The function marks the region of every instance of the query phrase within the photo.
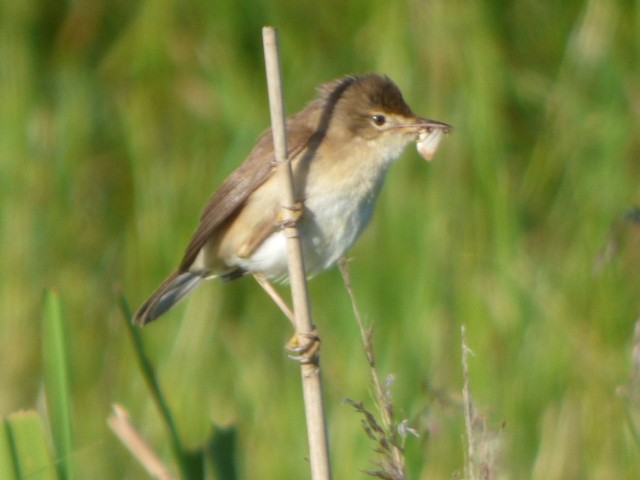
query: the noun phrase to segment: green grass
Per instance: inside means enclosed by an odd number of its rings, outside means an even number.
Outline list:
[[[51,286],[59,292],[67,324],[76,474],[78,478],[141,478],[144,474],[109,431],[105,420],[114,401],[125,405],[152,445],[168,463],[172,461],[170,444],[135,359],[113,289],[120,287],[132,304],[140,303],[178,262],[209,194],[244,157],[269,120],[259,27],[268,23],[280,28],[288,112],[293,113],[311,99],[315,85],[347,73],[378,71],[396,80],[415,112],[455,125],[434,163],[425,164],[411,148],[391,171],[370,228],[353,251],[351,271],[361,310],[375,325],[375,343],[382,373],[395,372],[394,398],[398,415],[408,417],[424,434],[407,442],[410,478],[447,478],[464,467],[460,325],[467,325],[472,393],[489,426],[500,431],[500,468],[512,479],[636,478],[640,473],[640,451],[630,423],[638,418],[638,403],[618,395],[634,371],[631,358],[640,287],[637,225],[624,227],[626,246],[598,273],[592,268],[613,223],[639,202],[640,7],[634,2],[530,2],[366,1],[317,3],[264,0],[238,5],[234,2],[0,2],[0,348],[0,414],[40,406],[42,291]],[[236,425],[243,478],[307,478],[306,443],[297,366],[282,353],[291,329],[256,285],[245,279],[231,285],[204,285],[192,299],[141,333],[187,449],[208,440],[212,424]],[[370,466],[370,447],[346,398],[369,401],[368,373],[353,315],[337,270],[311,282],[312,303],[323,340],[323,366],[335,478],[351,478]]]

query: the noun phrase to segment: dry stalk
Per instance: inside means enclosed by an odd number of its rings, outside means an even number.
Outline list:
[[[273,27],[263,27],[263,38],[273,138],[277,169],[276,174],[280,176],[282,188],[282,197],[281,201],[284,224],[284,233],[288,240],[289,270],[297,339],[311,338],[314,332],[301,247],[295,222],[295,200],[291,165],[287,157],[287,145],[281,71],[277,32]],[[300,364],[309,444],[312,480],[329,480],[331,476],[324,408],[318,354]]]
[[[125,446],[146,470],[152,478],[160,480],[173,480],[174,478],[166,467],[155,453],[135,428],[125,408],[114,403],[112,412],[107,421],[109,426]]]
[[[631,353],[631,360],[632,372],[627,384],[618,386],[616,390],[617,395],[626,402],[626,412],[629,431],[639,450],[640,448],[640,319],[637,319],[634,327],[633,338],[633,347]]]
[[[466,453],[467,461],[465,477],[469,480],[477,480],[475,464],[475,442],[473,425],[474,421],[474,408],[471,397],[470,388],[470,378],[468,364],[468,357],[471,352],[467,345],[466,336],[466,330],[465,325],[461,326],[462,350],[463,384],[462,391],[466,433]]]
[[[469,480],[495,480],[498,475],[497,458],[500,448],[500,430],[494,431],[487,428],[485,418],[476,413],[470,388],[470,377],[468,361],[469,355],[474,353],[468,347],[466,336],[466,330],[465,325],[461,326],[463,381],[462,392],[466,434],[466,455],[465,478]]]
[[[360,330],[374,388],[374,395],[381,417],[381,426],[373,414],[366,410],[361,402],[348,401],[364,418],[362,422],[363,428],[367,434],[377,445],[376,452],[380,454],[382,460],[376,463],[382,470],[364,472],[370,475],[389,480],[400,480],[406,478],[406,470],[402,435],[402,431],[414,432],[401,424],[397,424],[394,417],[393,405],[389,389],[393,377],[388,378],[383,384],[377,371],[375,354],[372,342],[372,328],[365,326],[353,292],[352,284],[347,260],[342,259],[339,264],[340,269],[346,289],[351,301],[353,311]]]

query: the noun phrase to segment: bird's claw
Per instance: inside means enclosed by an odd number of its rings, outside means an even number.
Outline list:
[[[286,349],[289,352],[288,357],[303,364],[312,364],[317,363],[321,342],[320,338],[317,333],[317,329],[314,327],[312,331],[308,333],[295,333],[293,337],[287,342]]]
[[[290,206],[281,206],[282,209],[278,215],[278,224],[282,228],[288,228],[296,225],[302,217],[304,208],[302,202],[296,202]]]

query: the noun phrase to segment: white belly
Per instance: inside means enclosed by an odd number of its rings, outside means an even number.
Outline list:
[[[302,245],[306,274],[311,277],[333,266],[352,246],[370,221],[374,206],[383,182],[384,172],[366,189],[343,189],[339,192],[325,189],[322,195],[316,195],[312,192],[308,192],[303,215],[298,225]],[[266,239],[256,250],[251,257],[243,259],[236,258],[233,263],[248,271],[265,273],[271,279],[284,280],[288,277],[288,248],[287,241],[282,231],[278,231]]]

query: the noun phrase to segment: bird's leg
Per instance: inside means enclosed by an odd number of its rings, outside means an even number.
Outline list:
[[[238,258],[245,259],[249,258],[263,242],[277,230],[277,226],[272,223],[267,223],[258,229],[256,234],[250,239],[242,244],[238,249],[236,253]]]
[[[264,241],[279,229],[282,229],[297,224],[303,214],[303,204],[297,201],[293,206],[287,207],[282,207],[282,210],[277,215],[274,221],[266,223],[259,228],[254,236],[244,243],[237,249],[236,254],[239,258],[244,259],[249,258]],[[287,220],[288,213],[283,210],[292,212],[292,219]],[[259,281],[260,285],[265,286]],[[271,293],[267,292],[272,297]]]
[[[302,202],[296,202],[291,206],[281,206],[281,210],[278,214],[277,222],[282,228],[286,228],[297,224],[303,216],[304,206]],[[290,214],[282,210],[286,210],[293,213]],[[290,216],[292,218],[286,218]]]
[[[316,362],[321,343],[315,327],[311,333],[295,333],[287,343],[286,348],[289,353],[289,358],[307,364]],[[289,307],[286,302],[274,287],[262,274],[254,273],[253,276],[256,281],[264,290],[290,321],[295,328],[295,318],[294,314]]]
[[[286,302],[271,283],[267,280],[265,276],[259,273],[254,273],[253,276],[257,282],[264,290],[290,321],[295,329],[295,319],[294,315],[292,311],[289,307]]]

